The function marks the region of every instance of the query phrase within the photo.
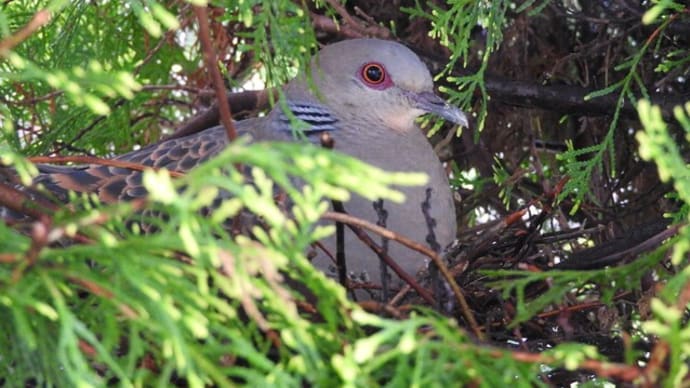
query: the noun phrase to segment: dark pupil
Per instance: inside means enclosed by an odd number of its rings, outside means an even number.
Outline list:
[[[366,72],[367,78],[373,82],[378,82],[379,80],[380,82],[383,77],[382,70],[377,66],[371,66],[366,69]]]

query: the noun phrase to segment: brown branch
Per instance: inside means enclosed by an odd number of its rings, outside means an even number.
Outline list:
[[[385,238],[395,241],[432,259],[436,256],[438,256],[435,251],[419,243],[400,235],[390,230],[353,216],[341,213],[331,212],[326,212],[323,216],[323,218],[328,220],[345,223],[349,225],[353,225],[373,232]]]
[[[169,90],[174,91],[179,90],[197,94],[213,93],[214,92],[206,88],[201,88],[184,85],[172,84],[168,85],[146,85],[142,86],[141,91],[148,91]]]
[[[18,262],[20,259],[17,254],[5,253],[0,253],[0,264],[12,264]]]
[[[362,30],[365,28],[360,25],[358,21],[348,13],[344,6],[337,0],[326,0],[326,2],[339,14],[346,24],[352,25],[356,28]]]
[[[199,37],[204,54],[207,69],[210,73],[219,104],[220,115],[221,121],[226,130],[228,138],[231,142],[238,136],[233,122],[230,106],[227,99],[225,85],[218,69],[218,64],[211,40],[209,31],[208,16],[206,6],[195,6],[192,6],[199,23]]]
[[[353,227],[363,228],[378,234],[383,237],[397,242],[428,257],[435,263],[447,282],[451,287],[457,300],[460,305],[463,315],[467,321],[475,335],[480,339],[484,338],[465,298],[463,293],[440,256],[434,251],[427,247],[392,231],[369,222],[346,214],[334,212],[327,212],[321,217],[333,221],[345,223],[357,234]],[[410,277],[395,264],[394,266],[387,262],[393,270],[412,287],[416,282],[406,280]],[[367,245],[374,246],[373,241],[368,241]],[[434,304],[429,299],[425,298],[430,304]]]
[[[666,240],[676,235],[683,225],[674,225],[666,228],[667,219],[646,224],[639,225],[621,238],[613,239],[594,247],[581,250],[574,253],[566,260],[554,266],[554,269],[563,270],[578,270],[597,269],[616,264],[629,261],[641,254],[657,247]]]
[[[543,319],[557,316],[561,314],[565,311],[569,312],[573,312],[591,310],[604,306],[609,304],[597,301],[593,301],[591,302],[584,302],[558,309],[556,309],[538,314],[536,317]],[[620,300],[625,297],[630,296],[632,292],[627,291],[615,295],[612,299],[613,301]]]
[[[88,132],[92,130],[96,125],[105,120],[108,117],[104,115],[101,115],[96,118],[88,125],[80,130],[73,138],[65,144],[68,145],[74,143]],[[123,105],[127,100],[123,98],[120,98],[113,103],[111,108],[117,108]],[[66,147],[57,147],[54,151],[56,154]]]
[[[333,19],[324,15],[317,14],[312,12],[310,15],[314,29],[320,31],[338,35],[343,37],[352,39],[365,37],[365,35],[361,32],[349,26],[336,23]]]
[[[31,20],[27,24],[14,34],[0,41],[0,55],[5,56],[9,53],[7,52],[22,42],[44,25],[50,21],[52,16],[50,11],[44,9],[35,13]]]
[[[31,198],[31,196],[9,185],[0,182],[0,204],[5,207],[15,212],[28,215],[34,219],[41,220],[58,209],[57,205],[41,198]]]
[[[39,102],[40,102],[52,99],[58,96],[63,94],[64,92],[60,90],[48,93],[44,95],[31,98],[26,98],[26,94],[23,99],[18,101],[11,101],[4,96],[0,96],[0,101],[6,104],[10,104],[20,106],[32,106]]]
[[[344,23],[338,23],[330,17],[312,12],[310,15],[312,23],[316,30],[332,33],[348,38],[353,38],[374,37],[382,39],[390,39],[394,36],[389,29],[376,24],[372,18],[365,14],[359,9],[355,7],[355,11],[359,14],[366,17],[367,21],[363,21],[351,15],[339,1],[333,0],[325,0],[338,14],[342,19]]]
[[[587,116],[605,116],[613,114],[618,100],[618,93],[614,92],[604,96],[588,99],[584,98],[596,90],[567,85],[540,85],[535,82],[517,81],[495,76],[487,76],[485,79],[487,92],[493,100],[510,105],[529,108],[537,108],[569,114],[577,114]],[[652,103],[660,106],[665,116],[670,117],[675,106],[683,105],[687,99],[680,95],[675,95],[656,93],[650,95]],[[621,113],[630,118],[637,118],[637,111],[635,106],[627,99],[621,108]]]
[[[354,232],[356,236],[368,246],[402,279],[408,284],[429,304],[433,304],[433,298],[426,289],[420,286],[414,278],[406,272],[377,244],[361,229],[366,229],[388,238],[389,235],[395,235],[397,239],[401,237],[389,230],[356,217],[344,213],[332,212],[326,212],[321,218],[345,224]],[[406,242],[410,242],[424,249],[421,245],[407,239],[403,238]]]
[[[261,109],[267,107],[271,96],[277,97],[278,89],[271,88],[258,91],[248,91],[233,93],[227,93],[227,98],[229,105],[233,107],[234,114]],[[166,140],[178,138],[190,135],[218,125],[220,118],[220,112],[217,100],[211,107],[202,113],[192,118],[180,127],[172,134],[164,139]]]
[[[597,360],[586,359],[579,362],[579,367],[592,371],[601,377],[610,378],[617,378],[626,381],[633,381],[644,376],[643,370],[639,367],[616,363],[605,362]],[[541,364],[552,364],[556,362],[561,362],[557,358],[539,353],[534,353],[519,351],[510,352],[511,358],[516,361],[523,362]],[[496,350],[491,354],[497,358],[502,358],[506,355],[504,350]]]
[[[156,171],[162,170],[160,168],[156,168],[137,163],[130,162],[114,159],[109,159],[87,156],[39,156],[27,158],[33,163],[56,164],[63,164],[72,163],[85,164],[100,165],[128,169],[142,172],[147,169],[152,169]],[[173,170],[168,170],[171,176],[176,178],[183,177],[185,173]]]
[[[450,252],[449,254],[453,256],[457,254],[459,258],[458,263],[454,268],[452,273],[457,276],[469,269],[472,269],[480,264],[475,258],[477,258],[485,254],[493,244],[497,242],[500,236],[508,227],[521,220],[522,216],[527,212],[527,208],[523,208],[512,213],[506,216],[492,224],[488,225],[480,233],[478,238],[471,247],[465,249],[461,252]]]

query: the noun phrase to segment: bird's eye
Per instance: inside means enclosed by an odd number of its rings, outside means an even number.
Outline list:
[[[362,71],[362,76],[363,80],[372,85],[377,85],[383,83],[386,79],[386,74],[384,69],[382,65],[375,63],[370,63],[363,66]]]

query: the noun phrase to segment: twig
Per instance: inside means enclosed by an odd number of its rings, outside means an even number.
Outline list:
[[[565,270],[572,269],[576,269],[580,270],[601,268],[623,262],[628,262],[642,253],[653,249],[657,247],[667,239],[675,236],[684,224],[677,224],[669,227],[647,238],[632,246],[617,247],[615,252],[590,259],[582,257],[578,258],[571,258],[554,266],[554,269]],[[599,248],[601,247],[590,248],[583,251],[591,251],[598,252],[595,248]]]
[[[114,159],[109,159],[87,156],[54,156],[50,157],[42,156],[27,158],[34,163],[48,163],[63,164],[70,163],[89,164],[123,168],[142,172],[147,169],[152,169],[156,171],[161,170],[160,168],[156,168],[137,163],[130,162]],[[177,178],[181,177],[185,175],[183,172],[172,170],[168,170],[171,176]]]
[[[346,224],[354,232],[356,236],[368,246],[402,279],[408,284],[429,304],[433,304],[433,298],[426,289],[420,286],[416,280],[406,272],[379,246],[361,229],[366,229],[374,232],[384,237],[388,237],[388,235],[394,235],[400,238],[393,232],[356,217],[347,214],[334,212],[327,212],[321,217],[325,219]],[[404,238],[408,243],[415,244],[423,249],[424,247],[410,240]]]
[[[460,288],[440,256],[431,249],[425,246],[391,231],[361,219],[347,215],[333,212],[327,212],[321,217],[329,220],[342,222],[352,226],[356,226],[374,232],[385,238],[395,241],[428,257],[435,263],[443,275],[445,280],[449,283],[461,308],[462,314],[467,321],[474,334],[480,339],[484,338],[464,296]],[[390,267],[400,276],[394,265]],[[424,299],[430,301],[432,297],[428,296]],[[417,282],[407,283],[411,285]]]
[[[65,144],[70,144],[74,143],[84,135],[95,127],[99,123],[105,120],[107,116],[101,115],[94,119],[90,124],[83,128],[70,140]],[[119,98],[114,104],[113,103],[111,108],[117,108],[123,105],[127,100],[123,98]],[[57,153],[63,149],[59,147],[54,150]]]
[[[530,81],[518,81],[496,75],[488,75],[485,77],[486,83],[486,89],[491,98],[502,103],[509,105],[528,108],[540,108],[561,113],[580,115],[591,117],[611,115],[617,105],[617,93],[610,94],[589,99],[584,98],[588,95],[596,91],[596,89],[565,85],[543,85]],[[682,96],[669,93],[650,93],[649,97],[654,105],[660,105],[664,116],[671,116],[674,106],[684,104],[686,99]],[[637,117],[637,111],[634,104],[627,100],[621,107],[621,113],[628,117]]]
[[[232,141],[238,136],[232,118],[230,106],[227,99],[225,86],[219,71],[216,56],[211,41],[209,30],[208,17],[206,6],[194,6],[193,8],[199,24],[199,37],[204,54],[204,58],[206,63],[207,69],[210,73],[219,104],[220,116],[221,122],[225,128],[229,140]]]
[[[0,55],[6,56],[10,50],[28,38],[32,34],[50,21],[52,16],[50,11],[44,9],[35,13],[31,20],[27,24],[14,34],[0,41]]]
[[[227,93],[227,98],[236,115],[242,112],[262,109],[268,106],[270,98],[277,99],[278,89],[274,88],[270,88],[258,91],[247,91],[232,93]],[[165,140],[173,139],[187,136],[218,125],[220,118],[219,106],[218,102],[214,102],[212,106],[205,111],[187,121]]]
[[[473,245],[472,250],[464,250],[462,253],[462,260],[454,267],[453,274],[459,274],[470,268],[475,267],[479,263],[471,259],[473,259],[480,256],[489,249],[492,244],[496,242],[505,229],[517,222],[518,222],[527,211],[527,209],[522,209],[510,214],[484,230],[478,240]]]
[[[632,366],[618,363],[613,363],[590,359],[586,359],[579,362],[579,367],[592,371],[601,377],[618,378],[627,381],[632,381],[642,377],[646,377],[642,369],[636,366]],[[539,353],[534,353],[519,351],[514,351],[510,353],[512,359],[519,362],[524,362],[538,364],[552,364],[559,361],[557,358]],[[505,350],[497,350],[491,354],[497,358],[501,358],[505,356]]]
[[[330,17],[312,12],[309,14],[313,25],[316,30],[322,31],[348,38],[376,37],[382,39],[390,39],[394,36],[389,29],[376,24],[374,20],[367,15],[365,17],[370,25],[366,26],[362,25],[356,18],[349,14],[345,8],[341,4],[336,1],[331,0],[327,1],[337,13],[341,16],[343,23],[339,23]],[[359,9],[355,8],[356,13],[362,13]]]
[[[339,1],[335,0],[326,0],[326,4],[327,3],[341,16],[345,23],[352,25],[360,29],[363,29],[363,27],[359,25],[358,21],[357,21],[349,14],[345,8]]]
[[[59,209],[56,205],[48,201],[37,198],[31,198],[31,196],[9,185],[0,182],[0,204],[5,207],[15,212],[28,215],[38,220],[41,220],[47,217],[47,213],[50,213]]]
[[[341,25],[337,23],[332,19],[326,16],[318,14],[312,12],[310,15],[315,30],[322,31],[330,33],[339,35],[346,38],[362,38],[366,36],[356,29],[346,25]]]
[[[200,88],[191,86],[174,84],[168,85],[146,85],[142,86],[141,91],[151,91],[166,90],[170,90],[174,91],[179,90],[197,94],[213,93],[214,92],[206,88]]]
[[[595,302],[586,302],[580,303],[576,305],[568,306],[561,309],[558,309],[541,313],[537,315],[538,318],[543,319],[552,317],[557,316],[565,311],[570,312],[589,310],[608,305],[602,302],[597,301]],[[627,291],[616,295],[611,300],[619,300],[631,294],[631,292]]]

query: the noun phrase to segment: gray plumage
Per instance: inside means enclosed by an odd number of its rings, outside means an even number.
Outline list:
[[[336,43],[326,47],[315,56],[312,63],[312,80],[317,92],[313,92],[303,75],[289,83],[286,89],[287,104],[293,115],[311,126],[304,132],[315,144],[321,132],[328,131],[335,142],[334,148],[385,170],[425,172],[431,178],[425,187],[400,187],[407,199],[404,204],[382,203],[388,215],[386,224],[389,229],[425,244],[430,230],[422,212],[422,204],[428,204],[434,221],[433,235],[440,246],[448,245],[455,238],[456,228],[454,205],[446,174],[425,136],[414,122],[423,113],[432,113],[459,124],[467,125],[465,117],[458,109],[450,106],[434,94],[431,75],[420,59],[406,47],[394,42],[370,39],[358,39]],[[121,168],[92,165],[77,167],[38,166],[42,174],[36,180],[61,197],[69,190],[97,193],[103,202],[129,200],[147,195],[141,184],[141,173]],[[187,137],[165,141],[119,156],[115,159],[184,172],[219,153],[228,144],[223,127],[215,127]],[[348,270],[353,279],[380,283],[380,265],[377,256],[348,230],[346,234],[346,250]],[[293,135],[288,116],[277,106],[265,117],[237,122],[237,130],[252,134],[255,140],[291,140]],[[388,253],[409,273],[413,275],[426,263],[422,256],[391,241]],[[347,213],[375,222],[378,216],[371,201],[357,197],[344,204]],[[315,266],[336,277],[335,265],[325,255],[319,254],[314,260]],[[330,238],[324,244],[331,252],[335,252],[335,238]],[[400,285],[397,277],[392,277],[392,286]]]

